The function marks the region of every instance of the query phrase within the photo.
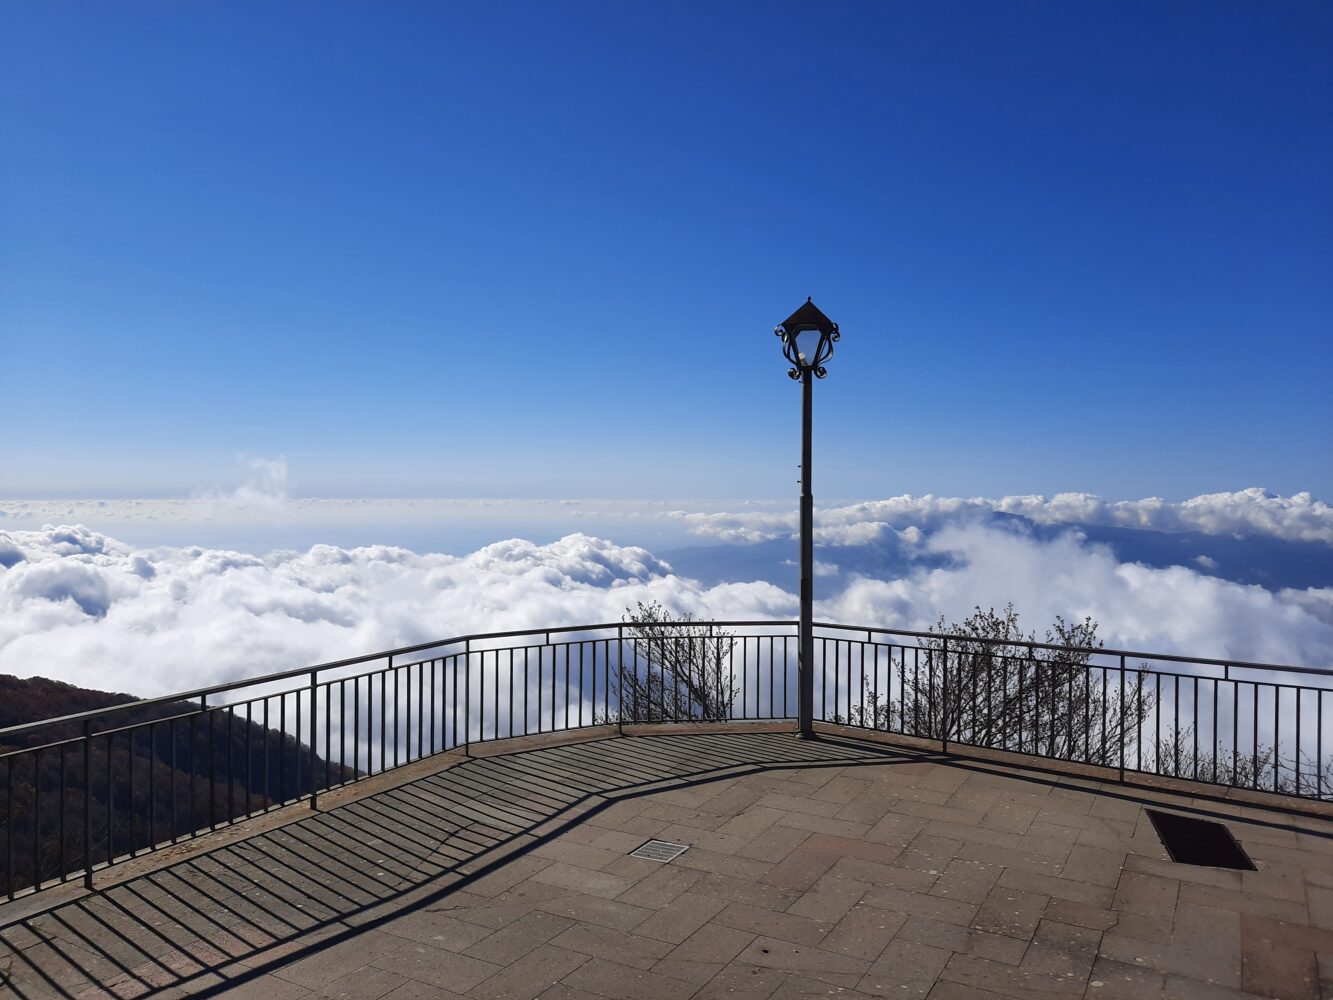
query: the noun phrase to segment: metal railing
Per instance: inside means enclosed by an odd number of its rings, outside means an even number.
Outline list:
[[[681,722],[796,721],[798,636],[795,622],[740,621],[661,624],[618,623],[462,636],[0,730],[0,900],[77,879],[90,883],[98,870],[301,800],[317,805],[321,794],[431,756],[497,740],[597,726]],[[1333,670],[848,626],[816,624],[814,667],[815,720],[934,741],[944,749],[978,747],[1101,766],[1118,772],[1160,775],[1313,799],[1333,798],[1333,763],[1325,755],[1323,718],[1333,705]]]

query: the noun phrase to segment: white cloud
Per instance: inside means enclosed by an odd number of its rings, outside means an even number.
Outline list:
[[[1067,532],[1051,540],[1039,540],[1024,532],[975,523],[945,527],[930,537],[926,549],[952,555],[948,568],[917,568],[904,578],[889,580],[858,578],[820,610],[832,620],[916,629],[931,625],[942,612],[950,622],[963,619],[976,605],[999,608],[1012,601],[1026,625],[1040,632],[1059,615],[1069,620],[1089,616],[1102,624],[1100,635],[1109,646],[1180,655],[1326,667],[1333,666],[1333,590],[1273,593],[1259,586],[1240,585],[1179,566],[1161,569],[1117,561],[1108,547],[1088,544],[1077,532]]]
[[[260,556],[203,547],[137,549],[81,527],[48,527],[38,531],[0,533],[0,551],[20,555],[0,575],[0,672],[54,677],[92,688],[159,694],[465,633],[619,620],[626,606],[655,599],[677,610],[715,617],[790,617],[796,613],[796,598],[767,583],[734,583],[707,589],[677,577],[648,551],[574,533],[546,546],[516,539],[491,544],[464,557],[417,553],[387,545],[347,549],[324,545]]]
[[[382,545],[348,548],[325,545],[258,556],[217,548],[136,548],[83,527],[51,527],[0,534],[0,672],[52,676],[90,687],[155,695],[464,633],[617,621],[626,607],[653,600],[708,618],[795,618],[797,597],[765,582],[732,582],[708,588],[676,575],[648,550],[575,533],[543,546],[517,538],[498,542],[461,557]],[[950,554],[943,568],[916,567],[901,579],[851,578],[837,595],[816,603],[820,619],[887,627],[922,628],[944,613],[952,622],[966,616],[973,606],[1016,605],[1027,624],[1040,630],[1057,616],[1098,619],[1107,644],[1151,651],[1323,666],[1333,665],[1333,589],[1271,591],[1221,580],[1184,567],[1157,569],[1118,562],[1107,547],[1088,544],[1074,531],[1046,541],[1020,530],[979,523],[951,524],[914,541],[927,554]]]
[[[816,540],[830,544],[856,544],[912,528],[933,528],[967,519],[984,519],[996,513],[1020,515],[1042,525],[1088,525],[1139,528],[1170,532],[1195,531],[1217,535],[1264,535],[1291,541],[1333,543],[1333,507],[1304,492],[1282,498],[1258,487],[1234,492],[1202,495],[1179,503],[1155,498],[1112,502],[1088,493],[1062,493],[1049,498],[1039,495],[1003,497],[999,499],[902,496],[816,511]],[[760,541],[792,535],[799,529],[796,511],[739,512],[677,513],[696,534],[724,541]]]

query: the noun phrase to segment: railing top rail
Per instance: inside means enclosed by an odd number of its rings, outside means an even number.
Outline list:
[[[815,627],[864,633],[937,639],[960,639],[964,641],[1029,649],[1061,650],[1073,653],[1103,655],[1140,659],[1245,669],[1333,676],[1333,668],[1320,668],[1226,659],[1199,657],[1118,649],[1109,647],[1077,647],[1023,640],[994,640],[951,633],[938,633],[847,625],[835,623],[813,622]],[[717,622],[723,626],[730,623]]]
[[[57,725],[93,720],[118,713],[196,699],[351,666],[474,642],[523,636],[564,634],[626,628],[645,629],[680,627],[680,622],[638,623],[620,621],[600,623],[476,633],[409,645],[205,687],[22,724],[0,729],[0,739]],[[1099,647],[1070,647],[1057,644],[1024,641],[1006,642],[951,634],[816,622],[816,628],[920,639],[961,639],[984,644],[1014,646],[1026,649],[1060,650],[1080,654],[1111,656],[1242,669],[1333,676],[1333,669],[1154,653]],[[730,627],[796,627],[796,621],[767,619],[725,620],[699,619],[685,624]]]

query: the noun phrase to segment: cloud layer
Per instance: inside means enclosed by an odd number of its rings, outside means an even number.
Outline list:
[[[1268,536],[1289,541],[1333,543],[1333,508],[1304,492],[1283,498],[1258,487],[1234,492],[1203,495],[1177,503],[1155,498],[1130,501],[1109,501],[1089,493],[1062,493],[1050,498],[1038,495],[1004,497],[999,499],[919,497],[909,495],[819,510],[816,538],[826,544],[854,545],[878,538],[891,531],[934,528],[947,523],[1002,514],[1017,515],[1041,525],[1084,525],[1147,529],[1166,532],[1196,531],[1214,535]],[[725,541],[756,542],[793,534],[799,529],[795,511],[747,511],[708,513],[675,513],[698,535]]]
[[[729,584],[705,590],[674,575],[647,551],[575,533],[543,547],[521,540],[501,541],[462,557],[416,553],[389,545],[346,549],[326,545],[262,556],[201,547],[137,549],[83,527],[51,527],[39,531],[0,533],[0,621],[0,672],[54,677],[90,687],[159,694],[465,633],[618,620],[628,605],[657,598],[679,608],[715,616],[785,617],[796,612],[791,596],[767,583]]]
[[[706,587],[680,576],[648,550],[575,533],[544,546],[512,538],[459,557],[389,546],[346,548],[324,545],[257,556],[219,548],[135,548],[84,526],[0,533],[0,672],[55,677],[90,687],[160,694],[458,634],[616,620],[637,601],[658,600],[673,608],[715,618],[794,618],[796,597],[765,581],[735,582]],[[1027,624],[1041,629],[1056,617],[1094,617],[1109,645],[1202,656],[1333,666],[1333,588],[1274,591],[1220,580],[1185,567],[1158,569],[1118,562],[1111,551],[1070,532],[1047,538],[1021,526],[963,520],[913,540],[927,554],[948,557],[908,569],[896,579],[875,579],[825,568],[816,588],[828,596],[815,607],[820,619],[887,627],[924,628],[941,614],[958,621],[973,607],[1015,603]]]

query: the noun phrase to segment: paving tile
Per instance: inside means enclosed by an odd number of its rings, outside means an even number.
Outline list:
[[[738,856],[772,864],[780,862],[812,835],[811,831],[785,826],[774,826],[755,837],[744,847],[736,852]]]
[[[575,925],[572,919],[538,910],[530,913],[462,949],[469,956],[501,966],[510,965],[540,945]]]
[[[999,993],[945,980],[941,980],[936,983],[929,994],[927,1000],[1020,1000]]]
[[[1281,920],[1294,924],[1305,924],[1308,919],[1308,911],[1304,903],[1265,896],[1252,895],[1238,890],[1229,890],[1184,883],[1180,888],[1180,901],[1186,902]]]
[[[1002,867],[980,862],[956,858],[952,859],[929,890],[930,894],[982,904],[1003,873]]]
[[[942,820],[969,826],[980,826],[986,813],[986,808],[958,808],[951,804],[936,804],[906,800],[899,803],[895,811],[902,815],[917,816],[932,820]]]
[[[1005,965],[972,955],[953,955],[940,974],[940,978],[984,989],[997,989],[1003,994],[1021,997],[1079,998],[1083,996],[1087,985],[1086,976],[1054,975],[1018,966]]]
[[[408,943],[392,953],[375,958],[370,964],[393,971],[407,978],[444,989],[466,992],[478,983],[500,971],[500,966],[420,943]]]
[[[1039,925],[1020,964],[1021,969],[1064,977],[1075,976],[1081,979],[1087,978],[1097,957],[1101,938],[1101,932],[1044,918]]]
[[[550,942],[557,947],[591,956],[604,958],[637,968],[648,969],[672,950],[671,944],[654,938],[598,926],[575,924],[554,937]]]
[[[693,1000],[726,1000],[726,998],[745,997],[751,1000],[767,1000],[789,977],[785,972],[746,963],[732,962],[727,965],[695,994]]]
[[[650,862],[656,865],[655,869],[616,897],[619,902],[660,910],[671,902],[702,878],[702,873],[692,868],[682,868],[672,864],[659,864]]]
[[[469,992],[469,996],[491,1000],[530,1000],[540,995],[588,961],[586,956],[561,949],[550,944],[542,944],[530,951],[517,961],[472,988]]]
[[[454,992],[427,984],[410,980],[385,996],[382,1000],[464,1000],[463,996]],[[227,994],[227,1000],[231,1000],[231,995]]]
[[[988,809],[980,820],[980,825],[993,830],[1021,835],[1027,832],[1038,813],[1038,807],[1025,803],[1017,803],[1000,800]]]
[[[1215,886],[1220,888],[1240,890],[1242,886],[1241,872],[1232,870],[1193,865],[1185,865],[1162,858],[1130,853],[1125,858],[1125,870],[1174,880]]]
[[[669,907],[653,912],[635,927],[636,933],[674,944],[681,944],[728,905],[725,898],[689,891],[681,896]]]
[[[1061,872],[1062,877],[1072,881],[1113,888],[1118,884],[1125,862],[1126,854],[1118,851],[1076,844],[1072,847]]]
[[[274,975],[309,988],[321,987],[361,968],[376,959],[394,953],[405,944],[402,938],[377,931],[366,931],[332,945],[320,946],[311,953],[272,971]]]
[[[825,950],[874,961],[908,918],[904,915],[864,905],[857,905],[850,910],[823,939],[819,946]]]
[[[598,958],[591,958],[561,980],[567,985],[606,997],[613,997],[619,1000],[686,1000],[699,990],[697,984],[633,968]]]
[[[594,825],[587,828],[594,836],[588,842],[591,846],[622,854],[627,854],[641,846],[645,838],[637,834],[625,832],[614,829],[603,829]]]
[[[563,983],[556,983],[539,995],[539,1000],[606,1000],[602,996],[584,990],[575,988]]]
[[[1164,974],[1155,970],[1098,957],[1094,962],[1089,978],[1086,996],[1094,1000],[1159,1000],[1166,978]]]
[[[762,881],[769,884],[791,888],[803,893],[814,885],[839,860],[838,855],[823,851],[811,850],[807,843],[788,854],[784,859],[761,876]]]
[[[747,858],[737,855],[731,855],[696,847],[679,856],[672,864],[704,872],[727,875],[733,877],[757,880],[766,875],[772,866],[768,863]]]
[[[830,997],[835,997],[841,1000],[871,1000],[872,995],[844,987],[833,987],[831,984],[797,974],[793,974],[788,976],[779,988],[771,995],[773,1000],[811,1000],[816,997],[825,1000]]]
[[[915,868],[935,874],[943,872],[951,861],[957,857],[964,844],[963,840],[937,835],[931,832],[923,832],[912,839],[907,848],[901,852],[892,863],[898,867]]]
[[[1167,940],[1173,926],[1175,907],[1182,888],[1177,880],[1127,871],[1122,874],[1111,907],[1121,915],[1119,928],[1129,934],[1151,940]],[[1131,921],[1126,918],[1132,915],[1139,919]]]
[[[690,845],[694,850],[706,850],[728,856],[734,855],[749,844],[750,838],[747,834],[733,833],[725,833],[718,830],[701,829],[681,824],[674,824],[661,831],[659,838],[670,842]]]
[[[876,863],[854,858],[842,858],[834,865],[833,872],[875,886],[895,888],[912,892],[928,893],[940,877],[939,872]]]
[[[893,865],[901,852],[897,847],[867,841],[858,837],[850,837],[834,834],[819,832],[811,836],[802,846],[801,850],[810,852],[827,854],[839,859],[857,859],[878,864]]]
[[[773,827],[787,814],[785,810],[755,805],[729,819],[718,828],[717,832],[725,835],[745,837],[749,841]]]
[[[867,972],[870,963],[864,959],[832,953],[813,946],[760,935],[738,956],[737,961],[744,963],[816,979],[836,987],[853,988]]]
[[[599,871],[611,863],[624,857],[625,852],[604,849],[562,838],[557,838],[537,845],[532,850],[532,856],[563,862],[579,867]]]
[[[1309,939],[1303,939],[1298,928],[1289,928],[1281,922],[1245,917],[1242,922],[1241,956],[1242,962],[1242,988],[1251,992],[1296,1000],[1319,997],[1319,977],[1316,952],[1307,946],[1312,943]]]
[[[979,910],[978,904],[963,900],[956,900],[920,893],[910,892],[887,886],[871,886],[862,898],[861,902],[878,908],[910,915],[928,917],[935,920],[967,926],[971,925]]]
[[[798,899],[786,907],[786,912],[828,922],[840,920],[860,899],[869,887],[866,883],[835,872],[831,872],[824,875]]]
[[[492,929],[502,927],[530,912],[542,902],[565,896],[564,892],[557,887],[534,882],[522,882],[507,891],[492,897],[475,895],[462,890],[453,892],[427,907],[433,912],[438,912]]]
[[[1059,875],[1064,865],[1064,861],[1044,854],[979,842],[970,842],[962,844],[957,853],[957,858],[1001,866],[1012,871],[1023,871],[1049,875]]]
[[[335,1000],[377,1000],[409,981],[405,978],[392,971],[371,966],[366,966],[323,986],[312,994],[312,998]]]
[[[739,902],[775,910],[785,910],[804,894],[799,890],[783,886],[770,885],[755,881],[732,877],[722,874],[711,874],[694,885],[689,892],[692,898],[706,898],[715,899],[723,903]]]
[[[924,830],[928,821],[918,817],[907,816],[891,811],[865,833],[864,839],[873,842],[905,846]]]
[[[1117,924],[1118,916],[1113,910],[1092,906],[1082,903],[1053,898],[1047,906],[1046,915],[1049,919],[1102,931],[1108,930]]]
[[[1320,928],[1333,930],[1333,887],[1323,887],[1312,884],[1307,876],[1305,891],[1308,911],[1312,925]]]
[[[715,924],[707,924],[671,951],[651,968],[653,972],[702,985],[711,981],[755,939],[754,934]]]
[[[580,922],[590,923],[622,930],[628,930],[636,928],[654,915],[654,910],[620,901],[576,892],[563,892],[551,898],[542,898],[535,903],[534,908],[552,914]]]
[[[1005,964],[1018,965],[1022,960],[1030,943],[1025,940],[939,921],[924,917],[914,916],[908,918],[895,936],[895,940],[916,942],[958,953],[972,954]]]
[[[1171,972],[1232,987],[1241,987],[1241,961],[1242,947],[1241,916],[1234,911],[1181,902],[1177,905],[1171,941],[1173,957],[1170,968]]]
[[[315,996],[314,992],[306,988],[274,976],[261,975],[237,981],[228,978],[226,988],[221,994],[229,1000],[306,1000]]]
[[[863,992],[878,996],[917,998],[926,997],[934,987],[937,979],[952,955],[949,951],[917,942],[892,940],[858,984],[858,988]]]
[[[1109,907],[1114,897],[1114,888],[1092,883],[1082,882],[1063,876],[1059,877],[1018,870],[1005,870],[998,880],[1000,887],[1021,890],[1098,907]]]
[[[381,924],[378,929],[384,933],[457,951],[464,950],[490,933],[489,928],[456,918],[445,913],[428,909],[410,912]]]
[[[813,946],[823,940],[831,928],[832,924],[789,913],[778,912],[741,903],[733,903],[726,906],[713,917],[713,922],[737,929],[801,944]]]
[[[591,895],[612,899],[621,894],[635,884],[633,880],[599,871],[582,868],[563,862],[555,862],[531,876],[531,880]]]
[[[1304,873],[1302,867],[1296,864],[1282,862],[1260,861],[1257,871],[1241,871],[1241,891],[1301,903],[1305,902]]]
[[[873,790],[873,785],[867,784],[872,790],[864,792],[841,807],[834,814],[836,818],[852,821],[874,827],[892,810],[899,800],[898,796],[883,793]]]
[[[696,931],[668,953],[670,958],[704,962],[727,964],[733,961],[756,937],[754,933],[715,923],[708,923]]]
[[[866,824],[838,818],[827,813],[817,814],[795,811],[790,811],[778,821],[780,825],[841,837],[861,839],[867,832],[870,827]],[[830,808],[824,803],[824,810]]]
[[[972,926],[978,929],[1023,939],[1031,939],[1050,899],[1047,895],[1008,888],[1001,885],[992,890],[974,918]]]
[[[1247,991],[1223,987],[1194,979],[1170,974],[1166,976],[1161,995],[1163,1000],[1274,1000],[1274,996],[1257,994]],[[1276,1000],[1287,1000],[1279,996]]]
[[[626,878],[635,883],[652,874],[662,867],[662,862],[632,857],[625,855],[621,855],[600,870],[605,873]]]

